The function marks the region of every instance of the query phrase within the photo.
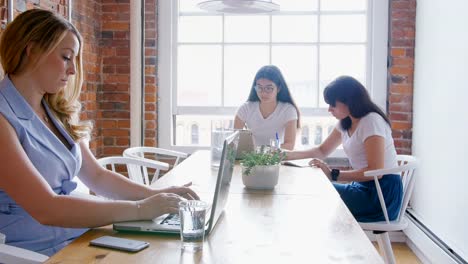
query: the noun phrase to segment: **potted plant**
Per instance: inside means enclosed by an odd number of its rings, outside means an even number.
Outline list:
[[[244,184],[247,188],[258,189],[273,189],[277,185],[279,176],[280,164],[285,154],[278,151],[271,151],[269,147],[263,146],[256,150],[256,151],[245,153],[243,160],[241,161],[242,175],[242,180]]]

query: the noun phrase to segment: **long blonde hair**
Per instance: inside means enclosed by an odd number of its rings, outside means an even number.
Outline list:
[[[77,38],[79,42],[79,51],[75,59],[76,69],[75,75],[72,76],[65,89],[61,89],[57,94],[46,94],[44,98],[58,119],[70,134],[75,141],[88,137],[92,127],[90,122],[80,122],[79,117],[79,113],[81,109],[79,98],[83,81],[82,56],[82,37],[74,25],[62,17],[48,10],[37,9],[33,9],[24,12],[19,15],[9,24],[1,35],[0,44],[0,60],[4,70],[5,74],[20,74],[28,67],[37,67],[40,60],[50,54],[64,38],[68,32],[73,33]],[[28,61],[29,65],[26,65],[24,58],[26,54],[27,46],[32,43],[34,43],[31,48],[38,54],[43,54],[34,61]]]

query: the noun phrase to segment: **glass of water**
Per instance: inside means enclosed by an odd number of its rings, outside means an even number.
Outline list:
[[[197,200],[187,200],[179,202],[180,225],[181,245],[182,250],[196,252],[194,251],[202,250],[203,246],[205,230],[205,225],[206,213],[209,205],[205,202]]]

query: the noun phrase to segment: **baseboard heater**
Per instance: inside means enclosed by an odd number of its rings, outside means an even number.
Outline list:
[[[412,214],[411,209],[410,209],[406,211],[406,215],[409,219],[409,220],[413,222],[415,226],[419,228],[427,237],[439,247],[449,256],[457,263],[462,264],[468,264],[468,262],[466,261],[451,248],[439,238],[430,230],[422,223],[416,218],[414,214]]]

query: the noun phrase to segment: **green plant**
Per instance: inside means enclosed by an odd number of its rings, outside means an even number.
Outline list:
[[[251,171],[255,166],[259,166],[276,165],[280,163],[284,159],[285,155],[283,152],[266,150],[262,148],[258,151],[256,151],[245,153],[243,160],[241,161],[241,165],[246,168],[245,171],[246,175],[250,175]]]

